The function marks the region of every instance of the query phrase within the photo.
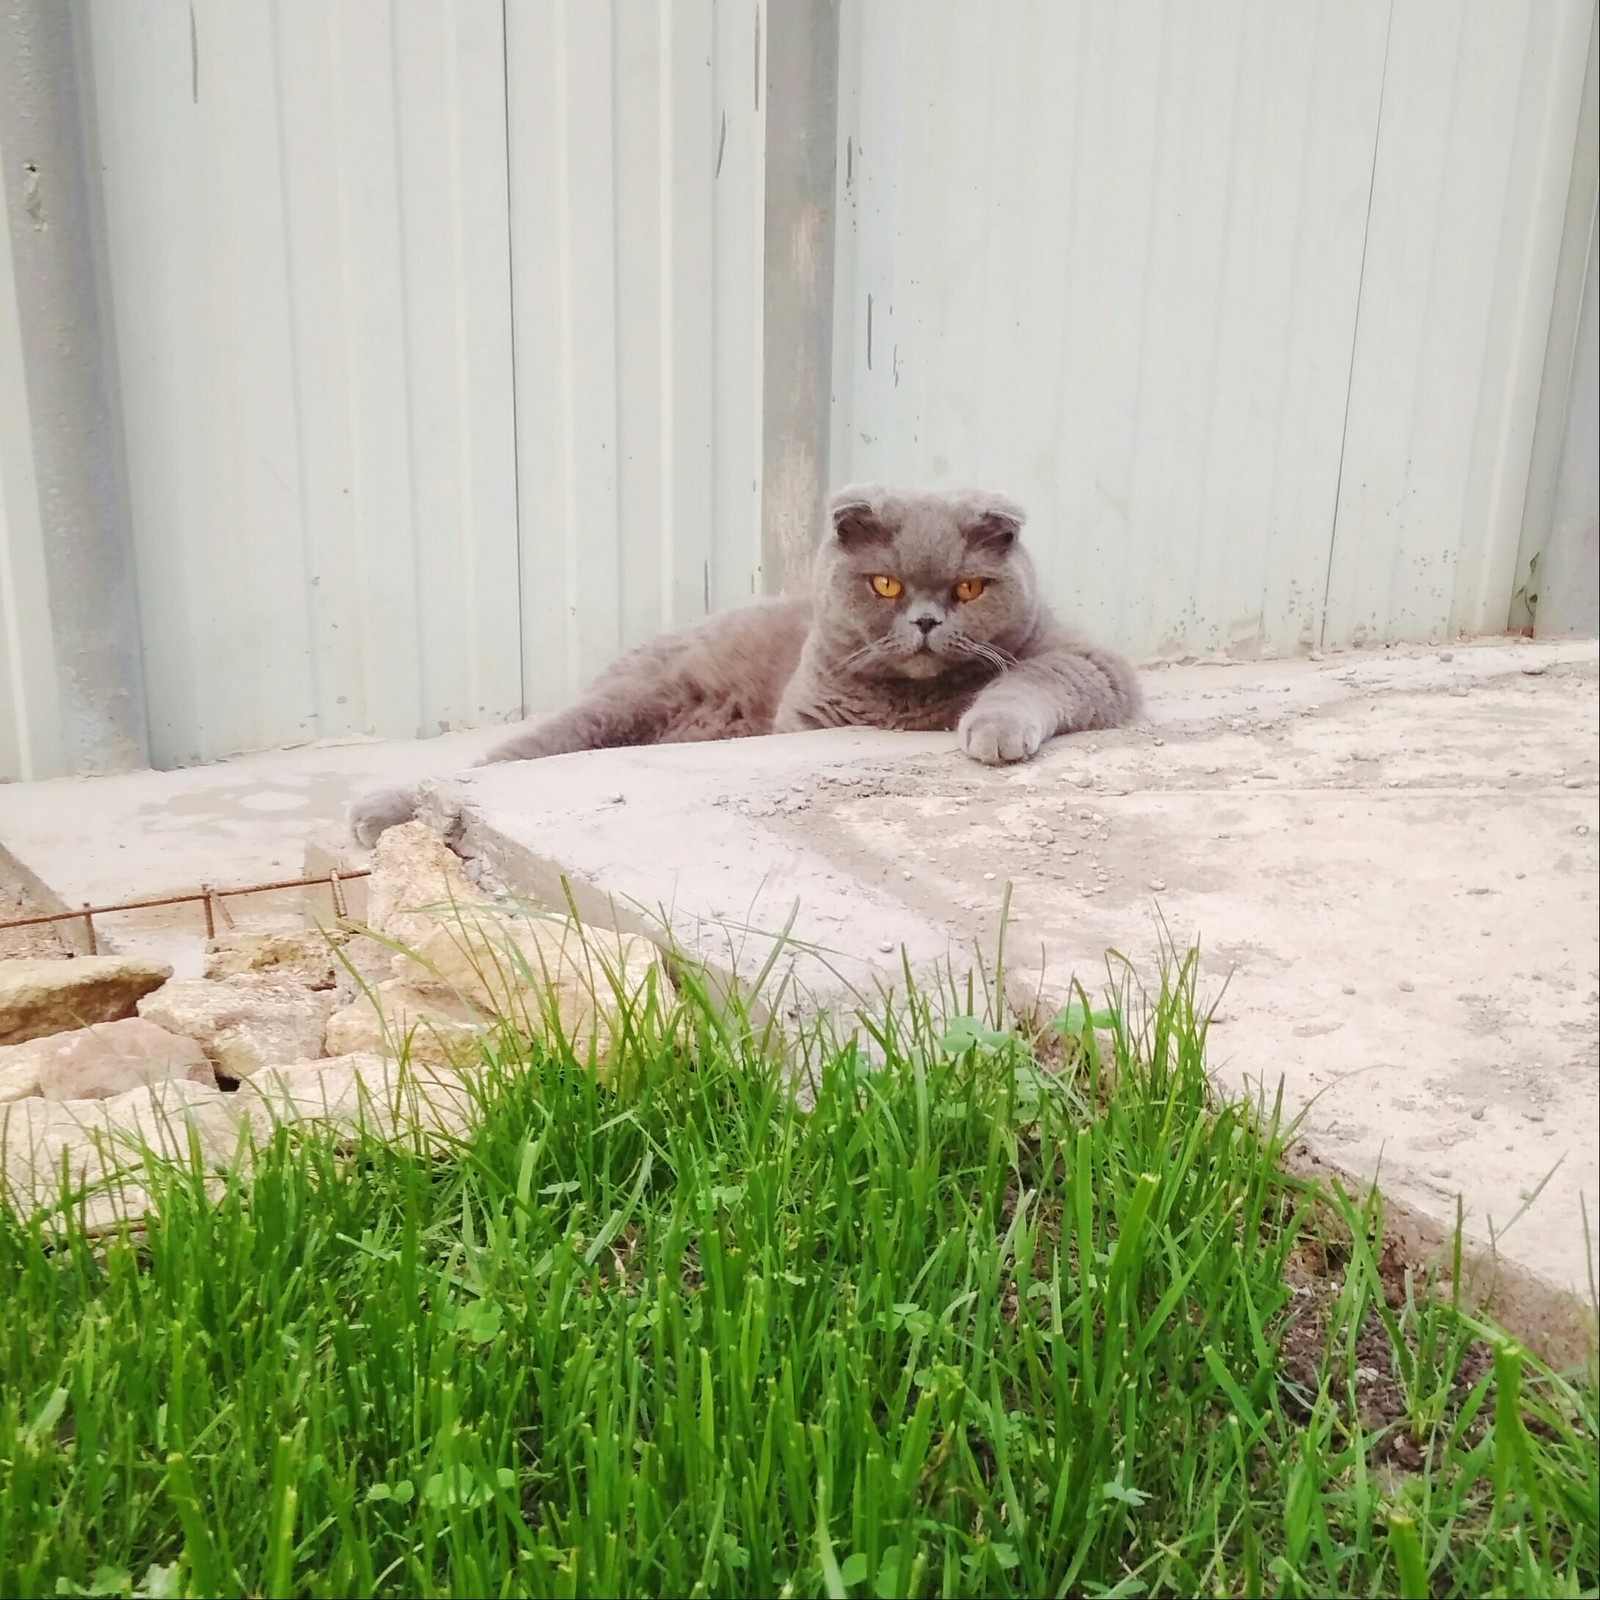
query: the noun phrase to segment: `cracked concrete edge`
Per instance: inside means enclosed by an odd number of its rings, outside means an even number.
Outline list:
[[[1548,1365],[1559,1370],[1578,1370],[1595,1360],[1600,1331],[1596,1306],[1487,1246],[1473,1241],[1461,1230],[1460,1281],[1454,1286],[1467,1313],[1486,1314]],[[1301,1139],[1284,1150],[1283,1165],[1293,1175],[1339,1188],[1359,1206],[1376,1190],[1381,1203],[1385,1241],[1392,1241],[1413,1271],[1439,1274],[1440,1290],[1449,1288],[1456,1250],[1456,1233],[1416,1208],[1384,1191],[1379,1181],[1358,1176],[1321,1158]]]
[[[867,963],[865,978],[850,978],[838,963],[864,964],[858,958],[795,939],[785,926],[761,927],[728,919],[679,916],[673,904],[650,905],[619,897],[581,863],[537,851],[497,826],[493,812],[477,806],[462,784],[446,781],[423,785],[419,814],[497,885],[525,899],[571,913],[592,926],[648,938],[659,947],[675,975],[688,963],[703,975],[714,1000],[725,1005],[735,996],[758,1026],[780,1017],[803,1026],[823,1018],[847,1024],[857,1013],[882,1007],[909,982],[924,991],[965,981],[949,937],[924,919],[916,918],[910,941],[897,946],[900,968],[892,977],[877,965]],[[1013,1008],[1020,1016],[1033,992],[1023,987]]]
[[[510,892],[548,905],[570,907],[587,923],[626,934],[641,934],[661,946],[669,959],[688,955],[706,975],[714,997],[724,1002],[742,989],[738,959],[730,952],[726,960],[705,946],[686,951],[676,939],[670,917],[621,902],[568,864],[510,839],[473,805],[461,785],[443,781],[425,786],[421,815],[467,857],[481,862]],[[1578,1368],[1593,1357],[1597,1339],[1596,1310],[1571,1292],[1462,1234],[1460,1300],[1469,1311],[1487,1314],[1547,1363],[1556,1368]],[[1451,1272],[1456,1238],[1439,1221],[1381,1189],[1381,1185],[1323,1159],[1299,1138],[1285,1148],[1282,1164],[1290,1174],[1337,1186],[1359,1204],[1378,1188],[1386,1236],[1415,1271]],[[1003,977],[1008,1018],[1025,1028],[1044,1028],[1060,997],[1050,994],[1043,975],[1012,967]],[[326,861],[350,869],[368,854],[344,836],[329,836],[314,845],[319,871]],[[957,969],[925,965],[910,974],[915,981],[939,981],[957,976]],[[740,994],[753,1020],[763,1025],[773,1014],[759,997]]]
[[[1464,1227],[1461,1232],[1459,1289],[1462,1306],[1470,1313],[1485,1313],[1551,1367],[1572,1370],[1593,1359],[1600,1337],[1596,1305],[1471,1237]],[[1420,1273],[1438,1274],[1441,1288],[1449,1289],[1455,1259],[1456,1235],[1438,1220],[1382,1187],[1381,1177],[1362,1176],[1319,1155],[1302,1135],[1285,1144],[1280,1162],[1288,1174],[1339,1189],[1359,1206],[1376,1192],[1381,1205],[1385,1240],[1394,1243],[1408,1267]],[[1043,1030],[1062,997],[1039,988],[1036,1009],[1018,1016],[1024,1024]],[[1217,1082],[1218,1094],[1233,1095],[1236,1090]],[[1270,1093],[1260,1103],[1270,1105]]]

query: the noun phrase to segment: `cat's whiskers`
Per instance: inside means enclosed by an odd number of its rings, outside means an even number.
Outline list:
[[[998,647],[965,635],[957,635],[948,642],[948,647],[954,647],[958,652],[980,660],[1002,672],[1017,664],[1016,657]]]
[[[835,671],[849,672],[859,667],[875,663],[880,657],[882,650],[882,640],[869,640],[849,653],[837,663]]]

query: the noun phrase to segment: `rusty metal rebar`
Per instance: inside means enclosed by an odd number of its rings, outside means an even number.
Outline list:
[[[92,918],[108,914],[202,901],[206,909],[208,935],[214,936],[213,896],[219,909],[223,899],[288,889],[327,885],[332,889],[337,916],[345,916],[343,885],[355,879],[370,876],[368,868],[342,874],[331,870],[328,875],[224,888],[206,886],[194,891],[100,905],[85,902],[79,909],[40,914],[0,921],[0,930],[83,919],[92,951],[97,943]]]

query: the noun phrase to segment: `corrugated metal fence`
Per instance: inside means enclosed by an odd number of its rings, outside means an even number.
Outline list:
[[[1294,5],[1008,4],[1003,27],[983,0],[848,0],[844,35],[840,298],[835,330],[834,476],[1001,483],[1032,509],[1041,568],[1058,601],[1138,655],[1252,654],[1505,628],[1594,8],[1589,0],[1314,0]]]
[[[150,760],[162,766],[338,734],[411,735],[517,717],[563,698],[621,647],[772,586],[763,554],[763,387],[775,345],[762,257],[773,241],[766,132],[769,13],[798,0],[84,0],[79,6],[132,530]],[[842,0],[840,32],[831,478],[993,483],[1031,507],[1034,549],[1057,604],[1136,654],[1255,653],[1504,628],[1512,601],[1566,225],[1595,0],[1308,0],[1307,5],[1008,1]],[[46,513],[29,521],[25,452],[0,453],[4,775],[37,777],[75,760],[49,732],[52,676],[38,649]],[[0,359],[15,299],[0,272]]]
[[[341,733],[424,734],[518,716],[561,699],[628,641],[750,595],[756,515],[761,149],[751,90],[754,11],[709,0],[658,6],[295,0],[117,3],[89,8],[129,459],[153,760],[159,765]]]

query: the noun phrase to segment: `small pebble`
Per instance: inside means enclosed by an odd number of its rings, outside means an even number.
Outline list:
[[[1522,1112],[1523,1119],[1536,1123],[1545,1121],[1545,1114],[1541,1111],[1530,1111],[1526,1110]]]
[[[1523,675],[1532,676],[1537,676],[1544,675],[1546,668],[1540,664],[1529,664],[1521,667],[1520,671]]]
[[[1486,1107],[1479,1106],[1473,1109],[1470,1114],[1472,1120],[1479,1121],[1484,1120],[1486,1113]]]
[[[1574,833],[1580,836],[1586,836],[1590,831],[1588,825],[1580,823],[1575,826]]]
[[[1438,659],[1442,662],[1448,662],[1454,660],[1454,655],[1453,651],[1447,650],[1439,651]]]
[[[996,874],[992,871],[988,871],[983,874],[984,881],[995,881]]]
[[[611,793],[608,797],[609,802],[615,804],[620,804],[625,803],[626,798],[624,793],[619,791]]]
[[[1356,994],[1356,988],[1352,985],[1346,984],[1341,986],[1341,992],[1347,996],[1352,996]]]
[[[1584,786],[1584,781],[1581,777],[1573,776],[1564,779],[1564,786],[1569,789],[1577,789]]]
[[[1319,651],[1311,651],[1308,656],[1309,660],[1314,663],[1323,661],[1324,657],[1323,653]]]
[[[1150,880],[1150,888],[1155,891],[1164,891],[1167,887],[1164,880],[1156,879]]]
[[[903,869],[901,874],[903,879],[908,881],[912,879],[913,875],[912,871],[909,869]]]
[[[1398,985],[1400,991],[1406,993],[1411,993],[1415,991],[1415,984],[1409,980],[1401,980]]]
[[[1164,739],[1157,737],[1152,741],[1155,746],[1159,747],[1164,746]]]
[[[879,948],[882,953],[892,953],[895,948],[894,943],[888,939],[880,942]]]

